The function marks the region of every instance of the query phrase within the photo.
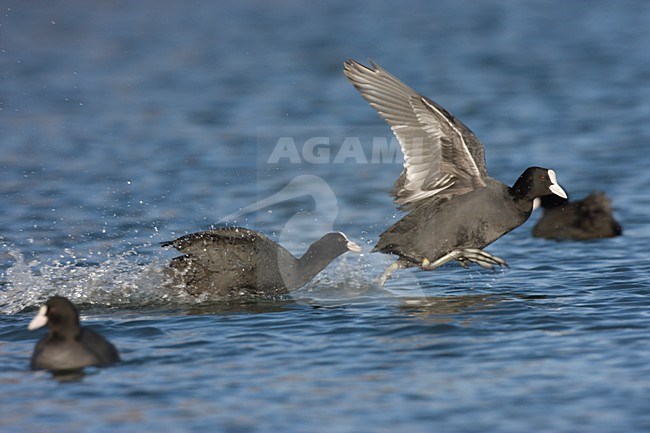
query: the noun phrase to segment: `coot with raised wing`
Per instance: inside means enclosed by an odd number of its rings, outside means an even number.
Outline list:
[[[252,297],[271,297],[284,294],[302,287],[340,255],[349,251],[360,252],[361,248],[340,232],[328,233],[311,245],[302,257],[298,259],[283,247],[258,232],[249,229],[237,227],[226,227],[186,235],[172,241],[161,243],[163,247],[172,246],[184,254],[173,259],[169,264],[174,285],[181,285],[192,295],[207,293],[218,296],[231,298]]]
[[[572,201],[554,196],[547,196],[540,198],[543,214],[533,229],[533,236],[550,239],[561,240],[583,240],[614,237],[622,234],[622,226],[614,217],[610,200],[603,192],[593,192],[582,200]]]
[[[371,69],[351,59],[345,63],[344,73],[361,94],[391,127],[400,144],[404,157],[403,171],[393,186],[392,193],[400,209],[411,212],[383,233],[373,251],[396,255],[400,258],[385,270],[378,281],[381,286],[394,270],[415,266],[425,270],[432,270],[454,260],[466,267],[472,262],[488,268],[498,265],[507,265],[505,261],[482,250],[486,246],[525,222],[531,215],[534,198],[551,194],[566,197],[565,191],[558,185],[554,170],[538,167],[531,167],[525,170],[511,188],[488,176],[486,169],[483,146],[473,133],[459,120],[437,103],[421,95],[374,63]]]
[[[41,339],[35,347],[31,360],[31,369],[44,369],[56,372],[80,369],[87,366],[105,366],[119,361],[119,355],[117,349],[101,335],[88,328],[80,326],[78,310],[67,298],[56,296],[50,298],[40,309],[28,326],[29,331],[48,325],[48,334]]]

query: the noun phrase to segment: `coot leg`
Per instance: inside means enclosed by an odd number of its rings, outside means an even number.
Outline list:
[[[463,258],[463,250],[455,250],[447,254],[432,262],[425,258],[420,265],[421,269],[428,271],[430,271],[442,266],[453,260],[458,260],[460,264],[460,262]]]
[[[385,283],[394,271],[408,267],[402,260],[398,260],[387,267],[381,275],[376,279],[376,283],[381,287],[383,287]]]

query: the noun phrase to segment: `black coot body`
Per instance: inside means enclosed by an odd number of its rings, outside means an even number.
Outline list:
[[[454,259],[464,266],[471,262],[490,268],[495,265],[505,265],[505,261],[481,249],[525,222],[531,214],[535,198],[551,194],[566,197],[552,170],[539,167],[528,167],[511,188],[489,177],[486,169],[483,145],[465,125],[440,105],[416,92],[376,64],[369,68],[353,60],[345,63],[344,73],[362,95],[390,125],[404,153],[404,169],[393,186],[392,193],[400,209],[410,211],[407,215],[383,233],[373,251],[399,255],[398,261],[387,269],[378,281],[383,284],[393,270],[417,265],[425,270],[432,270]]]
[[[58,371],[76,370],[88,366],[105,366],[119,361],[119,355],[117,349],[99,333],[80,325],[78,312],[74,305],[67,299],[58,295],[49,299],[39,310],[38,314],[30,323],[28,327],[31,330],[47,325],[49,333],[36,344],[31,360],[31,368]]]
[[[361,247],[350,241],[343,233],[328,233],[311,245],[306,253],[299,260],[287,250],[260,233],[242,227],[228,227],[190,234],[162,244],[163,247],[172,246],[185,254],[174,259],[169,263],[174,284],[181,285],[191,294],[196,295],[206,293],[224,297],[270,297],[284,294],[302,287],[336,258],[347,251],[359,252]]]
[[[550,239],[561,240],[583,240],[614,237],[621,235],[623,230],[621,225],[614,217],[609,198],[602,192],[594,192],[582,200],[572,201],[553,196],[541,197],[542,216],[533,229],[533,236]]]
[[[373,251],[395,254],[415,264],[422,262],[425,258],[432,262],[457,249],[483,248],[525,222],[531,214],[533,200],[536,196],[535,189],[524,189],[519,197],[512,194],[509,187],[493,179],[487,179],[486,186],[456,197],[452,200],[436,201],[427,201],[415,209],[383,233]],[[520,179],[548,179],[548,169],[534,167],[526,170]],[[538,193],[545,193],[550,184],[549,180],[538,180],[537,185]]]

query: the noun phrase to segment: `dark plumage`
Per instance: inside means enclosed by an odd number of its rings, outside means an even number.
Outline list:
[[[50,298],[40,309],[38,313],[30,323],[28,329],[33,330],[47,325],[48,333],[37,344],[32,355],[31,364],[31,369],[45,369],[53,371],[75,370],[88,366],[105,366],[119,361],[118,352],[114,346],[102,336],[88,328],[80,326],[78,311],[68,299],[58,296]]]
[[[417,266],[425,270],[432,270],[452,260],[456,260],[465,267],[470,261],[491,269],[494,265],[506,265],[505,261],[481,249],[525,222],[531,214],[534,198],[550,194],[566,197],[552,170],[539,167],[528,167],[511,188],[489,177],[486,169],[483,145],[465,125],[440,105],[416,92],[373,62],[370,69],[352,59],[345,63],[344,73],[362,95],[390,125],[401,146],[404,156],[404,169],[393,186],[392,193],[399,208],[411,212],[384,232],[373,250],[398,255],[398,261],[387,268],[378,281],[381,285],[395,269]]]
[[[533,229],[533,236],[550,239],[583,240],[598,238],[605,238],[618,236],[622,234],[622,227],[613,215],[609,198],[602,192],[595,192],[583,199],[571,202],[567,199],[551,196],[541,197],[542,216]]]
[[[170,267],[174,284],[184,286],[189,293],[194,295],[207,292],[221,297],[263,296],[267,297],[284,294],[303,286],[337,257],[348,251],[361,252],[360,247],[347,239],[343,233],[328,233],[311,245],[305,254],[299,260],[287,250],[260,233],[245,228],[231,227],[211,230],[187,235],[160,245],[165,247],[172,246],[185,254],[171,260]]]

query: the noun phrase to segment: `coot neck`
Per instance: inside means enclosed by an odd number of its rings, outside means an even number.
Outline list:
[[[530,183],[528,179],[524,178],[524,176],[520,176],[514,185],[508,189],[508,193],[512,198],[517,207],[520,211],[525,212],[529,214],[532,213],[533,203],[534,196],[532,198],[530,194],[531,188]]]
[[[55,340],[79,340],[82,331],[78,318],[73,320],[68,320],[64,322],[59,322],[54,324],[50,329],[50,339]]]
[[[304,285],[331,263],[336,258],[343,253],[342,252],[338,252],[331,248],[326,248],[326,245],[321,239],[310,246],[301,258],[297,260],[297,279],[300,286]]]

